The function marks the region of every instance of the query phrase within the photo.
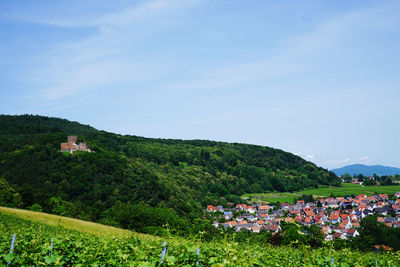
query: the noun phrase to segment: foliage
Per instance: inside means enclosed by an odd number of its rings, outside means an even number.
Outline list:
[[[200,140],[186,140],[158,139],[119,135],[97,130],[89,126],[61,119],[30,115],[14,116],[0,115],[0,177],[4,177],[21,199],[22,207],[26,208],[36,204],[40,205],[45,212],[127,227],[146,232],[162,232],[161,226],[164,220],[156,220],[150,216],[134,217],[138,225],[124,223],[134,215],[118,211],[122,204],[130,210],[143,206],[139,211],[148,214],[165,214],[169,221],[178,222],[169,225],[174,233],[190,234],[194,220],[202,217],[202,210],[205,205],[240,201],[239,196],[245,193],[259,192],[267,190],[294,191],[302,188],[332,185],[340,185],[340,180],[333,174],[299,157],[281,150],[261,146]],[[65,142],[69,134],[78,134],[78,141],[86,141],[94,153],[78,152],[71,154],[59,153],[60,143]],[[145,228],[141,220],[149,222],[151,228]],[[3,205],[17,207],[9,201]],[[179,215],[186,220],[178,220]]]
[[[19,193],[14,190],[8,183],[4,178],[0,178],[0,206],[19,207],[23,206],[22,205],[22,199]]]
[[[400,229],[398,228],[388,227],[383,223],[378,222],[376,216],[369,216],[362,219],[360,223],[360,230],[359,228],[360,235],[352,240],[352,244],[355,248],[366,251],[374,249],[374,245],[386,245],[396,250],[400,250]]]
[[[86,266],[90,265],[121,266],[160,266],[161,243],[166,240],[168,244],[168,251],[163,266],[194,266],[197,259],[196,250],[200,248],[199,266],[330,266],[333,258],[335,266],[391,266],[400,264],[400,255],[396,253],[361,253],[357,251],[343,250],[337,251],[326,248],[310,250],[308,246],[301,246],[297,249],[290,247],[273,247],[267,244],[238,243],[231,239],[226,238],[221,242],[202,242],[196,239],[192,240],[177,238],[168,238],[162,239],[144,235],[133,235],[123,238],[90,234],[70,230],[60,227],[52,227],[8,216],[0,213],[0,264],[5,265],[9,260],[15,266],[49,265],[54,266]],[[9,255],[10,242],[15,232],[17,239],[13,253]],[[51,241],[53,237],[53,249],[51,249]]]
[[[39,212],[42,212],[43,210],[43,208],[38,204],[33,204],[32,206],[28,207],[28,210]]]

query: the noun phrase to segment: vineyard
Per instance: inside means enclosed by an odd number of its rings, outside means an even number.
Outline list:
[[[246,243],[238,244],[228,240],[218,243],[201,242],[201,236],[188,240],[177,237],[169,237],[161,238],[133,233],[118,237],[106,232],[97,234],[67,229],[62,226],[51,226],[23,219],[1,212],[0,217],[0,266],[10,262],[9,266],[30,265],[48,265],[52,266],[59,265],[69,266],[73,265],[92,266],[110,265],[115,266],[197,266],[250,266],[395,266],[400,266],[400,254],[391,252],[385,253],[361,253],[356,251],[344,250],[337,251],[327,248],[313,250],[300,245],[298,249],[289,247],[259,246]],[[164,240],[169,248],[165,252],[164,262],[160,265],[162,246]],[[16,237],[15,245],[11,253],[10,248],[14,233]],[[197,249],[201,249],[198,256]]]
[[[383,193],[385,194],[392,195],[396,192],[400,191],[400,185],[382,186],[366,186],[364,187],[358,184],[343,183],[341,187],[323,187],[306,189],[301,191],[297,191],[292,193],[288,192],[281,192],[259,193],[245,194],[241,197],[252,202],[278,202],[282,203],[286,202],[293,203],[299,197],[303,195],[313,195],[314,198],[329,197],[333,194],[335,197],[342,196],[346,196],[365,194],[369,196],[373,194]]]

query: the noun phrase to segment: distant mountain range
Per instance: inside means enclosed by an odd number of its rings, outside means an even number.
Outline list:
[[[400,174],[400,168],[391,167],[379,165],[375,165],[369,166],[361,164],[354,164],[352,165],[344,166],[344,167],[330,170],[333,172],[337,175],[339,176],[347,173],[351,175],[356,174],[362,174],[366,176],[370,176],[374,174],[376,174],[380,176],[385,175],[393,175]]]

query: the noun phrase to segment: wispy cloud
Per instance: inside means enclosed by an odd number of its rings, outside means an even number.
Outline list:
[[[185,80],[176,82],[169,85],[172,88],[188,90],[209,90],[226,87],[247,84],[261,81],[271,79],[285,77],[289,75],[307,70],[307,65],[302,62],[292,60],[290,56],[285,54],[281,54],[261,61],[240,63],[231,66],[227,66],[211,70],[201,71],[194,75],[198,77],[191,80]]]
[[[82,15],[77,12],[73,15],[66,16],[66,15],[57,16],[57,14],[48,14],[45,16],[35,16],[35,14],[14,14],[9,17],[13,19],[61,27],[102,27],[111,26],[120,27],[130,25],[150,19],[153,19],[166,13],[167,12],[192,6],[200,0],[190,0],[186,1],[178,0],[171,0],[167,1],[159,0],[152,0],[150,1],[142,1],[137,5],[132,7],[124,8],[121,10],[103,14],[99,14],[88,12],[86,14]],[[83,5],[84,7],[84,3],[79,3],[79,9]]]
[[[210,90],[229,87],[248,85],[263,81],[264,86],[276,79],[286,79],[291,76],[297,74],[314,71],[321,67],[322,62],[319,57],[330,56],[330,50],[349,40],[354,33],[366,28],[377,28],[386,30],[397,31],[400,29],[396,19],[397,14],[393,9],[392,5],[382,5],[384,6],[371,7],[346,13],[339,16],[333,17],[319,23],[312,29],[303,33],[288,37],[282,40],[274,55],[258,60],[254,61],[230,63],[226,66],[200,71],[193,73],[193,78],[179,81],[171,84],[169,87],[186,90]]]
[[[51,18],[52,17],[29,18],[25,19],[45,24],[62,27],[92,27],[96,29],[91,35],[78,41],[60,44],[45,52],[41,56],[42,61],[38,67],[32,70],[26,75],[28,83],[37,85],[38,90],[33,95],[41,98],[54,100],[76,95],[98,88],[115,85],[124,80],[125,85],[138,85],[142,82],[155,80],[159,77],[166,76],[174,70],[160,61],[154,61],[141,55],[130,47],[141,42],[142,36],[162,28],[171,21],[175,21],[170,14],[196,6],[200,0],[174,0],[170,1],[154,0],[142,2],[138,5],[110,13],[87,16]],[[187,70],[192,78],[185,79],[183,75],[174,80],[165,82],[165,88],[181,90],[212,90],[220,88],[230,88],[258,83],[266,87],[273,80],[285,80],[296,74],[313,71],[318,68],[320,63],[314,61],[313,56],[321,50],[325,53],[358,27],[374,26],[381,25],[382,21],[374,18],[374,14],[381,12],[379,8],[369,9],[349,13],[320,23],[308,32],[290,37],[282,40],[274,55],[255,61],[241,61],[221,67],[208,69],[194,68]]]
[[[324,160],[320,162],[319,162],[321,166],[326,166],[331,169],[342,167],[346,165],[352,164],[351,163],[351,159],[348,157],[347,157],[343,159],[332,159]]]
[[[364,164],[368,165],[373,163],[372,162],[369,156],[364,156],[357,159],[353,159],[353,160],[348,157],[347,157],[344,159],[334,159],[322,160],[321,162],[317,162],[323,166],[326,166],[330,168],[331,169],[342,167],[347,165],[356,164]]]
[[[124,85],[135,84],[151,80],[166,73],[170,70],[161,63],[156,64],[150,59],[145,58],[129,47],[139,42],[142,36],[161,29],[170,22],[171,13],[187,9],[197,4],[197,0],[184,1],[180,0],[166,1],[157,0],[153,1],[146,1],[139,5],[117,12],[92,17],[66,18],[53,19],[49,18],[31,19],[37,23],[47,24],[60,27],[94,27],[98,29],[90,35],[77,41],[58,44],[48,51],[42,52],[40,66],[32,70],[27,74],[25,79],[28,83],[37,85],[38,89],[31,96],[53,101],[67,97],[77,96],[83,93],[96,89],[100,90],[105,87],[111,88],[123,83]],[[147,27],[143,27],[142,23],[146,23]],[[133,26],[140,23],[142,26]]]
[[[315,155],[311,154],[306,154],[298,152],[294,152],[293,154],[294,154],[301,157],[306,160],[309,161],[310,161],[314,162],[316,159]]]

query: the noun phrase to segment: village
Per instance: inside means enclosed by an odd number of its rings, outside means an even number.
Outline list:
[[[215,227],[232,228],[237,232],[243,229],[257,233],[264,229],[274,234],[281,230],[281,222],[292,223],[308,226],[314,224],[320,227],[325,236],[326,241],[338,239],[347,239],[359,235],[358,229],[360,226],[360,221],[367,216],[376,215],[379,222],[385,223],[389,227],[400,227],[400,192],[396,192],[390,201],[388,194],[383,194],[367,196],[362,194],[354,197],[338,197],[322,198],[318,199],[314,202],[306,202],[303,200],[298,200],[296,204],[284,203],[276,205],[268,204],[238,204],[228,203],[228,207],[208,205],[206,211],[215,215],[215,220],[213,224]]]

